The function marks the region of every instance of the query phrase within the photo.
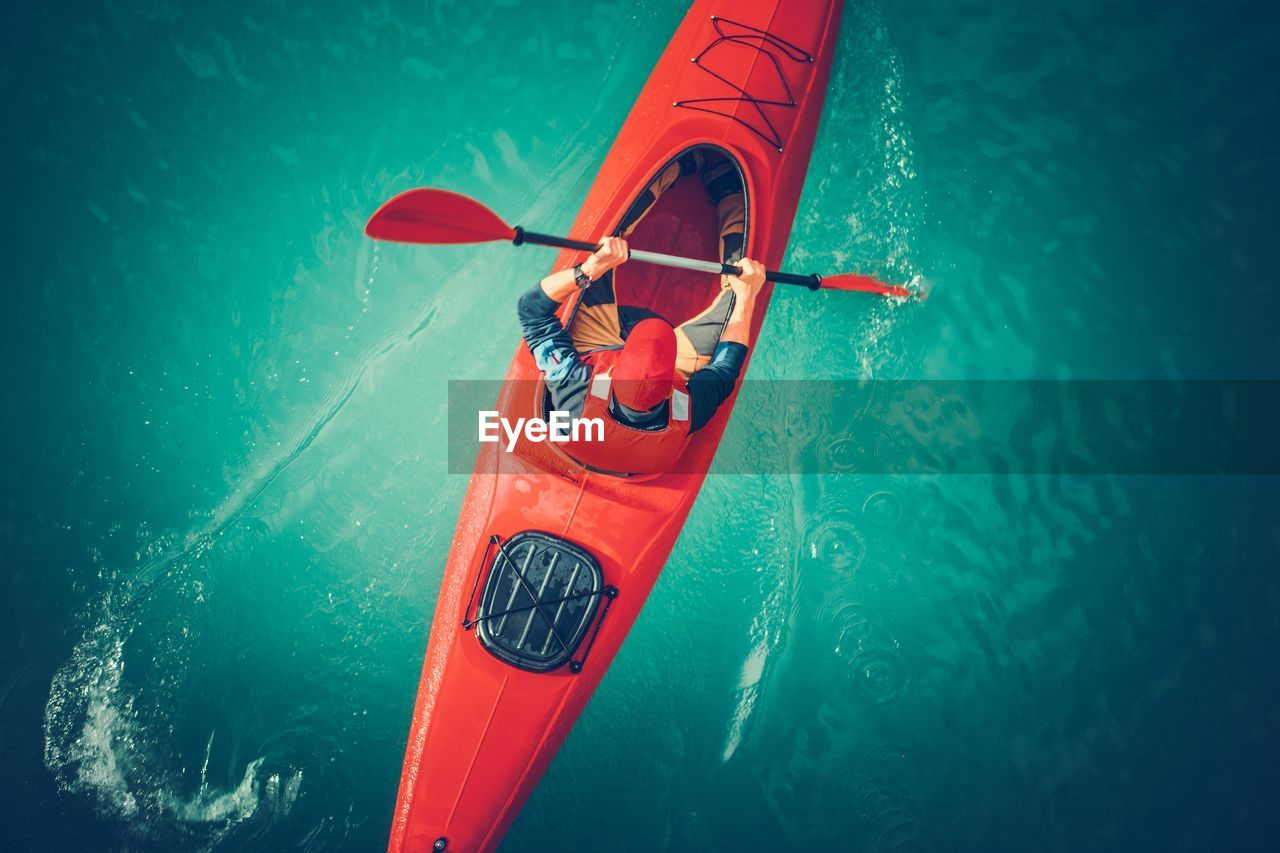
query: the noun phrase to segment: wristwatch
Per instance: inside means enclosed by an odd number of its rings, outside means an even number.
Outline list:
[[[584,272],[580,263],[574,265],[573,270],[575,277],[575,281],[579,289],[585,289],[594,281]]]

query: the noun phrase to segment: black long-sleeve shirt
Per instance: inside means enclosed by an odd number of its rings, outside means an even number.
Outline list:
[[[581,414],[590,382],[592,367],[583,362],[573,345],[571,338],[556,314],[559,304],[546,295],[540,285],[534,285],[518,301],[517,312],[524,339],[544,376],[555,409],[576,417]],[[687,383],[690,400],[690,432],[698,430],[710,420],[718,408],[731,394],[745,362],[747,346],[734,342],[719,342],[710,363],[692,374]],[[628,425],[645,428],[648,418]],[[665,424],[665,411],[660,409],[654,414],[660,414]],[[614,412],[615,416],[627,417],[626,412]]]

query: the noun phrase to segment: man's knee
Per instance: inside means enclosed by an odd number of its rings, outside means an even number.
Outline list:
[[[712,203],[718,205],[731,195],[743,193],[743,186],[740,174],[734,164],[726,159],[717,164],[709,165],[703,170],[702,178],[705,189]]]

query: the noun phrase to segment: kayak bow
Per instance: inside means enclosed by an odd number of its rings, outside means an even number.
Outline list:
[[[519,443],[511,454],[494,444],[483,444],[464,501],[437,602],[390,833],[389,850],[486,853],[495,849],[583,709],[634,622],[678,538],[713,457],[733,406],[731,397],[704,428],[691,435],[676,472],[628,478],[588,469],[549,444]],[[777,270],[782,261],[818,127],[839,25],[841,0],[696,0],[645,85],[604,162],[570,233],[593,236],[614,230],[655,177],[690,149],[714,151],[731,161],[745,180],[746,254]],[[679,180],[663,194],[631,236],[632,245],[685,257],[716,257],[719,235],[713,211],[696,182]],[[695,315],[720,288],[716,274],[629,264],[615,278],[616,297],[679,322]],[[519,344],[495,408],[509,421],[541,412],[539,373],[524,343]],[[570,326],[588,312],[579,295],[563,306],[561,316]],[[751,343],[758,337],[770,291],[767,287],[754,314]],[[556,268],[569,267],[582,253],[565,250]]]

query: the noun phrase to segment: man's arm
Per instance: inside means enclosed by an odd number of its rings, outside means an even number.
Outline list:
[[[557,409],[572,411],[581,403],[581,391],[585,386],[591,371],[579,358],[570,336],[556,314],[559,307],[578,287],[573,269],[552,273],[522,296],[517,304],[517,312],[524,339],[545,379]],[[604,238],[602,248],[582,263],[582,269],[593,281],[626,260],[628,253],[625,241],[615,238]]]
[[[688,384],[690,399],[690,431],[694,432],[708,423],[718,408],[732,393],[745,363],[756,300],[765,282],[765,267],[750,259],[743,259],[739,263],[743,270],[742,275],[728,277],[727,283],[735,292],[735,306],[709,364],[691,375]]]
[[[576,358],[571,338],[555,313],[562,303],[578,289],[574,270],[570,268],[550,274],[522,296],[516,306],[524,340],[535,357],[549,344],[557,353],[564,351]],[[625,261],[629,255],[625,240],[610,237],[603,240],[601,249],[589,256],[581,265],[583,272],[594,281]]]
[[[741,343],[721,341],[716,347],[710,363],[690,376],[687,385],[690,398],[690,432],[694,432],[703,427],[713,416],[719,407],[732,393],[746,359],[747,347]]]

